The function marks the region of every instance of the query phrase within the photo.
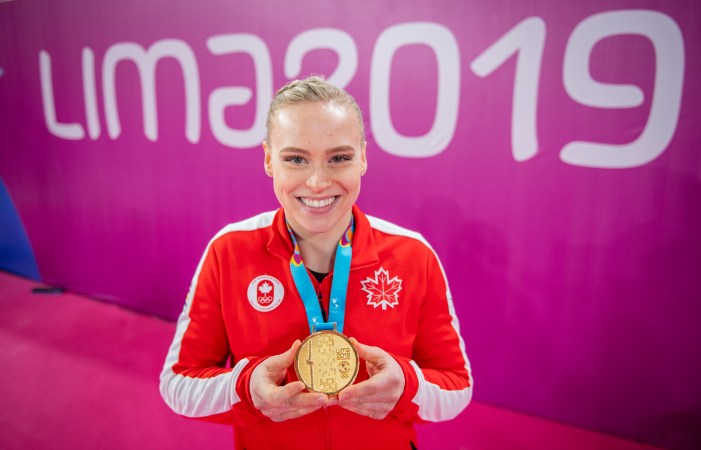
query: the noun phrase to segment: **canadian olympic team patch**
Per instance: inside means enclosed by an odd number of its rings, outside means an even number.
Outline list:
[[[262,275],[253,279],[249,285],[247,291],[247,297],[252,307],[257,310],[263,312],[268,312],[276,308],[281,303],[284,296],[284,288],[280,281],[274,277],[267,275]]]

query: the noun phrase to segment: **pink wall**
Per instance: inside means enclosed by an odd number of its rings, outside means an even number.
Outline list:
[[[0,174],[24,224],[44,281],[172,320],[180,310],[196,263],[209,238],[223,225],[278,206],[261,165],[262,120],[271,92],[289,79],[322,72],[354,94],[367,115],[370,166],[359,202],[364,211],[421,231],[440,253],[448,275],[476,376],[476,397],[480,400],[640,440],[682,448],[701,446],[701,357],[701,276],[701,168],[699,120],[700,6],[694,1],[602,0],[576,3],[552,0],[393,2],[334,2],[134,1],[112,2],[25,0],[0,3]]]

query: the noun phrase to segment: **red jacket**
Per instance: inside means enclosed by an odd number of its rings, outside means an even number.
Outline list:
[[[185,416],[233,424],[236,449],[410,449],[410,442],[417,442],[413,422],[449,420],[460,413],[469,403],[472,393],[472,379],[451,297],[442,268],[435,253],[420,235],[384,221],[364,215],[356,206],[353,210],[356,224],[346,306],[344,334],[365,344],[379,347],[391,354],[399,363],[405,375],[405,391],[393,410],[384,420],[375,420],[332,406],[299,418],[276,423],[264,416],[253,405],[248,387],[251,372],[265,357],[286,351],[296,339],[303,340],[309,333],[305,310],[290,274],[289,262],[294,249],[285,224],[283,210],[266,213],[226,227],[213,238],[198,266],[161,375],[161,393],[168,405],[176,412]],[[327,309],[332,277],[328,276],[320,283],[312,280]],[[368,378],[362,360],[356,383]],[[293,367],[288,372],[288,379],[296,380],[295,373]]]

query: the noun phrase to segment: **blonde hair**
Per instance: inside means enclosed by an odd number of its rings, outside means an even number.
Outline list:
[[[324,79],[318,76],[312,76],[305,79],[291,81],[276,92],[271,102],[267,116],[266,123],[267,134],[266,141],[270,142],[270,133],[273,126],[273,117],[278,110],[286,106],[291,105],[309,103],[329,103],[334,105],[350,107],[356,113],[361,133],[361,143],[365,143],[365,130],[363,120],[362,113],[355,99],[346,91],[331,84]]]

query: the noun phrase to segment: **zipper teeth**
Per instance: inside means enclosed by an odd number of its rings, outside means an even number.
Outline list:
[[[329,416],[330,414],[329,408],[323,408],[324,424],[323,430],[324,436],[324,440],[325,448],[331,450],[332,448],[331,436],[332,434],[330,428],[331,421]]]
[[[324,299],[322,285],[326,278],[320,282],[314,280],[316,284],[315,288],[318,288],[317,292],[316,292],[319,305],[322,314],[322,318],[324,321],[328,321],[328,314],[327,309],[324,304],[323,299]]]
[[[352,271],[359,270],[372,267],[373,266],[377,264],[378,263],[370,263],[372,264],[368,264],[351,268],[350,270]]]

